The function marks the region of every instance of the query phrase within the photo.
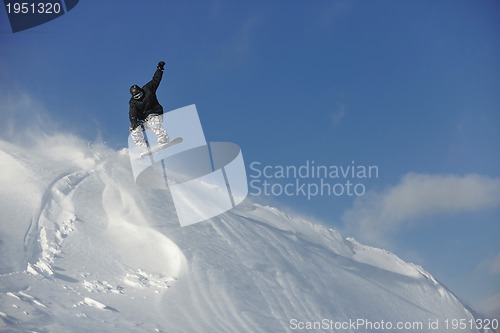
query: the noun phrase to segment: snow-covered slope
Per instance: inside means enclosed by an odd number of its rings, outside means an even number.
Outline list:
[[[116,152],[103,146],[90,146],[69,135],[40,138],[38,145],[25,148],[0,141],[0,331],[79,332],[270,332],[313,331],[308,325],[317,325],[315,331],[331,331],[343,324],[343,332],[388,331],[388,324],[423,325],[406,331],[430,331],[428,323],[438,321],[443,332],[445,319],[474,319],[462,303],[419,266],[404,262],[390,252],[361,245],[352,239],[345,239],[336,231],[295,216],[290,216],[278,209],[247,202],[232,211],[211,220],[182,228],[178,224],[168,191],[143,189],[135,187],[126,150]],[[365,325],[353,327],[352,322]]]

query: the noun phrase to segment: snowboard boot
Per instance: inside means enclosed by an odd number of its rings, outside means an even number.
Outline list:
[[[159,147],[162,146],[167,145],[170,141],[170,140],[168,135],[165,135],[161,137],[158,141],[158,145]]]

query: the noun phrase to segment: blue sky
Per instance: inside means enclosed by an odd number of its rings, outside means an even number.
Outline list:
[[[500,174],[500,3],[496,1],[254,1],[245,3],[230,1],[141,2],[133,1],[81,2],[72,11],[49,23],[15,34],[11,33],[5,10],[0,10],[0,86],[3,100],[27,94],[49,112],[51,121],[92,141],[100,138],[116,149],[125,147],[128,134],[128,90],[131,84],[144,84],[150,79],[159,60],[167,61],[164,79],[157,93],[166,110],[196,103],[208,141],[232,141],[241,146],[247,166],[256,161],[264,165],[301,165],[308,161],[326,165],[376,165],[379,169],[379,178],[364,181],[368,194],[360,198],[321,196],[308,200],[302,196],[257,198],[318,219],[370,244],[389,248],[405,259],[421,264],[469,304],[479,304],[490,297],[500,297],[500,209],[498,185]],[[369,231],[382,225],[376,238]],[[359,222],[362,217],[371,225],[371,229]],[[2,114],[4,120],[13,115]]]

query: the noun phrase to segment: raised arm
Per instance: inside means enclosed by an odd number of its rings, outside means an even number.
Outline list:
[[[155,93],[161,81],[163,74],[165,63],[164,61],[160,61],[155,72],[151,81],[147,83],[146,87],[147,86],[150,87]]]

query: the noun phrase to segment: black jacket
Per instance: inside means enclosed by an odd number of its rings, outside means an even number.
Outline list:
[[[152,80],[142,87],[144,94],[143,98],[141,100],[137,100],[131,97],[129,103],[129,118],[133,129],[140,124],[140,121],[144,121],[150,114],[155,114],[159,115],[163,114],[163,107],[159,103],[156,96],[156,91],[161,81],[163,74],[163,70],[157,69],[154,75]]]

